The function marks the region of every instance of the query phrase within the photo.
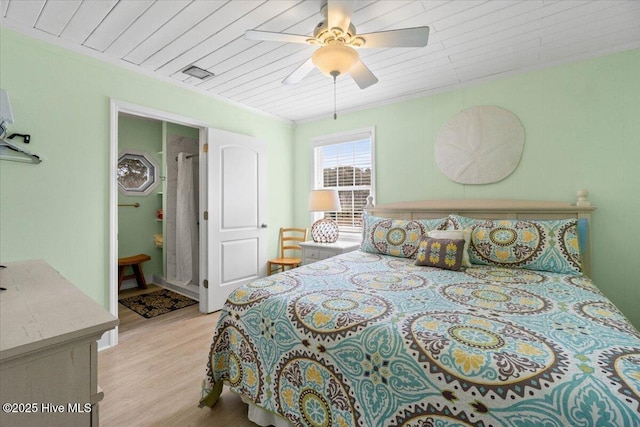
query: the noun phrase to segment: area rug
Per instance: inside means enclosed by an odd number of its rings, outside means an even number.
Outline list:
[[[132,310],[138,314],[146,318],[151,318],[193,305],[197,303],[197,301],[166,289],[135,296],[120,299],[119,303]]]

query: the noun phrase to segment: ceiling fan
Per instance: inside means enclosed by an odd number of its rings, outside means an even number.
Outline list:
[[[340,0],[329,0],[324,2],[321,7],[321,13],[323,20],[314,28],[313,37],[302,35],[254,30],[245,31],[245,39],[253,40],[308,44],[320,46],[310,58],[284,79],[283,83],[292,85],[300,82],[315,67],[321,70],[325,75],[333,77],[335,82],[336,77],[343,74],[349,73],[359,87],[363,90],[379,81],[360,59],[356,48],[420,47],[427,45],[430,27],[426,26],[376,32],[358,35],[351,19],[357,1]]]

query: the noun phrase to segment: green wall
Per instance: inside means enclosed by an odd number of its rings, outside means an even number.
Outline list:
[[[640,154],[640,49],[575,63],[351,114],[341,114],[336,122],[330,119],[299,124],[293,132],[290,125],[215,99],[0,28],[0,87],[9,91],[16,121],[8,130],[32,135],[31,150],[45,158],[40,166],[0,161],[0,261],[43,258],[94,299],[107,307],[109,263],[109,102],[112,98],[194,118],[217,128],[252,135],[266,141],[268,148],[269,220],[272,231],[289,224],[308,225],[307,199],[310,186],[310,138],[371,125],[376,128],[376,203],[437,198],[510,198],[573,201],[576,190],[587,187],[598,210],[594,213],[592,227],[593,270],[595,283],[640,328],[640,289],[634,259],[640,204],[638,194]],[[450,117],[466,107],[487,104],[511,109],[522,121],[527,136],[521,166],[501,183],[479,186],[465,186],[448,181],[438,170],[433,156],[436,132]],[[270,236],[269,253],[274,256],[278,236]]]
[[[199,131],[197,128],[189,127],[173,123],[167,122],[166,125],[166,132],[168,136],[174,135],[177,136],[182,136],[194,139],[199,139]]]
[[[6,262],[24,259],[44,259],[92,298],[107,307],[109,291],[109,160],[110,102],[111,98],[177,114],[205,122],[216,128],[255,136],[267,143],[268,163],[269,221],[272,231],[292,222],[292,127],[288,124],[234,105],[31,38],[0,27],[0,87],[8,90],[16,122],[9,127],[9,131],[32,134],[32,140],[29,149],[43,157],[43,163],[35,165],[4,161],[0,162],[0,260]],[[274,256],[278,238],[275,234],[269,238],[269,255]]]
[[[163,250],[155,246],[153,239],[154,233],[163,234],[162,222],[157,220],[157,210],[163,207],[163,197],[159,194],[165,191],[165,180],[161,179],[157,187],[146,196],[132,196],[118,192],[118,204],[130,204],[139,203],[139,208],[128,207],[118,207],[118,257],[124,257],[143,253],[151,256],[151,260],[145,263],[143,267],[146,278],[152,275],[165,276]],[[130,149],[144,152],[154,159],[159,168],[158,172],[159,176],[166,176],[166,169],[164,165],[164,156],[160,153],[163,149],[163,122],[120,114],[119,118],[118,135],[119,150],[120,154]],[[166,122],[166,138],[173,135],[186,137],[198,140],[200,131],[196,128],[183,126],[178,124]]]
[[[592,222],[593,279],[598,286],[640,329],[640,278],[635,260],[637,237],[640,233],[640,198],[638,191],[640,179],[640,49],[533,72],[483,84],[349,114],[339,114],[338,120],[326,119],[300,124],[295,130],[295,221],[300,226],[310,222],[306,206],[311,178],[310,143],[312,137],[368,126],[376,126],[376,203],[417,200],[450,198],[459,199],[494,198],[575,201],[577,189],[588,189],[593,203],[598,206]],[[499,183],[475,186],[454,183],[441,174],[435,162],[434,153],[437,132],[446,121],[461,110],[476,105],[496,105],[510,110],[520,118],[526,133],[525,149],[519,166],[513,174]]]
[[[149,277],[153,274],[163,276],[163,268],[162,249],[154,246],[153,235],[157,233],[162,234],[162,223],[157,220],[157,210],[162,208],[162,196],[157,193],[164,191],[160,179],[157,186],[147,195],[143,196],[137,196],[126,195],[118,191],[118,204],[130,204],[139,203],[139,207],[122,206],[118,208],[118,257],[127,257],[142,253],[151,256],[151,260],[143,264],[144,275]],[[119,115],[118,132],[119,153],[121,154],[130,150],[144,152],[153,159],[158,167],[158,176],[163,175],[162,168],[164,160],[162,154],[162,122]]]

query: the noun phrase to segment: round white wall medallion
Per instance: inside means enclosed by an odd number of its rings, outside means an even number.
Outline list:
[[[435,155],[437,164],[443,174],[453,181],[462,184],[485,184],[498,182],[510,175],[518,166],[524,147],[524,128],[515,114],[502,108],[493,106],[476,106],[464,110],[453,117],[441,128],[437,136]]]

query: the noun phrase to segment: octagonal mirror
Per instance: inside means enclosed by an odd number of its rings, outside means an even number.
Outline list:
[[[143,196],[148,194],[158,185],[158,166],[152,157],[147,153],[129,150],[120,155],[117,166],[117,178],[119,189],[123,194]]]

